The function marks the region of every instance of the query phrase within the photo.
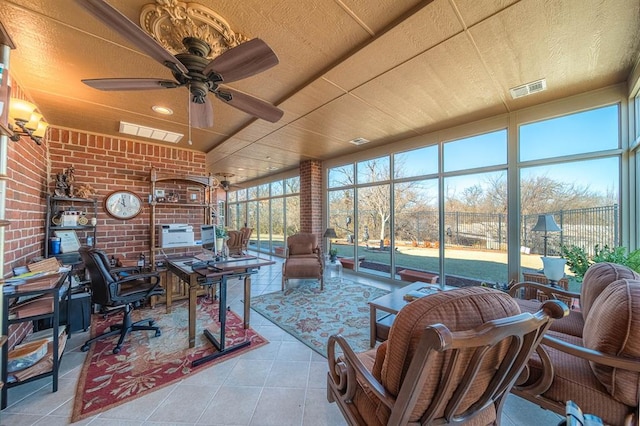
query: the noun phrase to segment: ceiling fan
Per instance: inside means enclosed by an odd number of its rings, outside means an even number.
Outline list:
[[[99,20],[119,33],[153,59],[170,69],[175,80],[147,78],[121,78],[87,79],[81,81],[94,89],[106,91],[170,89],[186,86],[190,92],[189,113],[192,126],[200,128],[213,126],[213,108],[207,95],[210,91],[220,100],[242,111],[270,122],[276,122],[283,116],[283,111],[271,104],[252,96],[221,85],[249,77],[269,69],[279,63],[277,56],[265,42],[256,38],[228,50],[212,60],[206,59],[211,47],[205,42],[195,37],[187,37],[182,41],[188,53],[172,54],[131,20],[103,0],[76,0],[77,3]]]
[[[241,189],[245,188],[243,186],[233,183],[232,183],[228,180],[229,178],[234,176],[234,174],[226,174],[219,173],[215,174],[221,178],[217,181],[219,182],[219,186],[218,187],[222,189],[226,192],[227,192],[233,189],[234,188]]]

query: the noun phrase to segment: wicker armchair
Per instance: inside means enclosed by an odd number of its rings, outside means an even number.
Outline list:
[[[242,249],[245,253],[247,252],[250,241],[251,236],[253,232],[253,228],[245,227],[244,227],[240,229],[240,231],[242,235]]]
[[[388,340],[375,349],[356,355],[341,335],[330,336],[328,348],[328,401],[337,403],[348,423],[352,425],[378,425],[437,424],[460,423],[477,425],[500,424],[501,413],[507,394],[523,370],[527,361],[553,319],[565,316],[569,309],[559,301],[546,301],[539,313],[521,313],[517,305],[509,295],[499,291],[482,287],[469,287],[439,293],[411,302],[399,312],[391,328]],[[338,347],[344,355],[337,356]]]
[[[230,255],[238,255],[242,254],[243,245],[242,232],[235,230],[229,230],[228,233],[228,239],[226,242]]]

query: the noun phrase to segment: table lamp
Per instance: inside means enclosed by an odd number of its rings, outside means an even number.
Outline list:
[[[548,232],[558,232],[562,230],[555,221],[553,215],[549,214],[545,214],[543,215],[538,215],[538,220],[535,226],[530,230],[536,232],[544,232],[543,240],[544,242],[544,256],[547,257],[547,246]]]
[[[329,240],[329,244],[327,245],[328,249],[327,253],[329,253],[331,249],[331,238],[337,238],[337,235],[334,228],[327,228],[324,233],[323,236],[323,238],[328,238]]]

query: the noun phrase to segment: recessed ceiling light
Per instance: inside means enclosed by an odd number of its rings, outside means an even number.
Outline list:
[[[167,115],[171,115],[174,113],[173,112],[170,108],[161,106],[154,105],[153,107],[152,105],[152,110],[160,114]]]
[[[269,166],[268,168],[267,166],[267,170],[272,171],[277,170],[280,168],[273,166]]]
[[[245,169],[238,167],[240,168],[237,168],[238,171],[242,171]]]

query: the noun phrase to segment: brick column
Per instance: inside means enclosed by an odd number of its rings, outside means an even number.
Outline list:
[[[323,205],[322,188],[322,162],[315,160],[308,160],[300,163],[300,216],[301,232],[314,233],[321,239],[324,232],[322,221]]]

